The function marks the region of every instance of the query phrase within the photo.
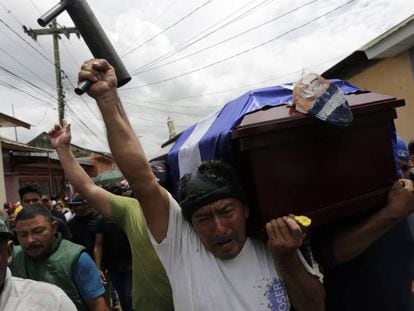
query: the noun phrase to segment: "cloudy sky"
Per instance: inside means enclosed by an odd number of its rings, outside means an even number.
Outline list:
[[[132,81],[118,90],[137,134],[140,138],[149,157],[157,153],[161,144],[168,139],[167,117],[173,119],[178,133],[219,108],[228,101],[252,89],[296,81],[304,70],[320,73],[366,43],[414,13],[414,1],[410,0],[237,0],[116,0],[88,0],[89,4],[132,77]],[[17,129],[17,141],[26,142],[50,128],[58,119],[52,36],[38,36],[36,42],[23,31],[23,27],[40,29],[36,19],[59,2],[55,0],[0,0],[0,84],[1,98],[0,111],[32,124],[31,130]],[[72,124],[73,142],[83,147],[108,152],[104,127],[93,100],[86,95],[79,97],[72,92],[80,65],[92,56],[83,40],[71,35],[69,39],[63,36],[59,42],[66,105],[65,116]],[[64,11],[57,19],[60,26],[73,27],[73,22]],[[12,139],[16,138],[14,129],[0,129],[0,135]]]

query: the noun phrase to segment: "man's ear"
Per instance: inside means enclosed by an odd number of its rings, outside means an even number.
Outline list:
[[[11,240],[10,239],[7,243],[7,260],[8,266],[10,266],[12,262],[13,246],[13,241]]]
[[[57,233],[58,223],[55,219],[53,222],[51,222],[53,234],[55,235]]]

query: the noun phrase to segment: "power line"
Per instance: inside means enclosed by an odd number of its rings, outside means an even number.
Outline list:
[[[39,8],[33,1],[34,0],[30,0],[30,1],[39,14],[40,16],[42,14],[41,10]]]
[[[87,108],[98,122],[101,122],[102,120],[103,119],[98,119],[98,116],[101,114],[98,114],[92,111],[91,107],[88,104],[84,98],[85,97],[80,97],[80,98],[84,104],[84,107],[88,107]],[[65,71],[62,71],[64,78],[68,81],[72,88],[73,89],[75,88],[74,84],[73,84],[64,72]],[[91,133],[92,132],[96,133],[90,129],[86,124],[84,124],[88,129]],[[101,135],[106,136],[104,132],[100,132]]]
[[[173,6],[179,1],[175,0],[153,21],[156,22],[166,15],[166,13],[170,11]]]
[[[16,44],[17,46],[23,50],[26,49],[26,48],[15,40],[2,30],[0,30],[0,34],[1,33],[6,37],[12,42]],[[44,65],[46,65],[43,58],[39,58],[37,54],[30,54],[29,52],[29,55],[33,57],[36,61],[40,62]]]
[[[151,22],[155,23],[163,17],[178,1],[179,0],[174,0],[171,5],[162,13],[156,18]],[[131,43],[127,48],[126,47],[122,53],[123,56],[128,50],[129,50],[134,43]],[[146,30],[141,30],[137,36],[136,34],[136,38],[139,38],[145,31]],[[135,40],[135,41],[136,42],[138,39]]]
[[[2,20],[0,18],[0,22],[2,23],[10,30],[26,43],[44,58],[55,67],[55,65],[45,56],[23,38],[6,23]],[[34,88],[43,91],[56,100],[57,99],[53,95],[49,94],[34,84],[24,79],[3,67],[1,68],[9,74],[27,83]],[[40,100],[34,96],[27,93],[22,90],[17,88],[18,87],[12,87],[15,89],[25,93],[30,96]],[[21,22],[15,18],[17,22],[21,24]],[[3,5],[2,5],[4,9],[8,10]],[[24,65],[20,63],[22,66],[26,67]],[[91,113],[95,116],[97,114]],[[92,133],[94,133],[93,131],[89,129]],[[69,79],[68,80],[71,84],[73,86]],[[11,11],[7,11],[10,13],[11,15]],[[8,52],[6,52],[2,49],[6,54]],[[38,77],[38,78],[42,81],[40,77]],[[53,106],[51,108],[55,109]],[[66,74],[65,77],[67,78]],[[84,100],[83,97],[82,100]],[[85,125],[87,128],[86,124]]]
[[[2,70],[14,78],[25,83],[31,87],[36,91],[44,96],[43,92],[44,93],[50,97],[54,98],[53,97],[53,95],[48,93],[33,83],[23,78],[16,74],[4,67],[5,66],[0,65],[0,69]]]
[[[160,80],[133,87],[125,88],[124,90],[136,89],[159,84],[173,80],[201,71],[232,59],[254,50],[270,43],[286,35],[306,26],[342,8],[346,6],[356,0],[350,0],[344,4],[335,8],[335,9],[329,11],[301,25],[287,31],[269,40],[263,42],[250,48],[244,50],[238,53],[209,64],[184,73]]]
[[[25,29],[25,27],[21,21],[15,17],[15,16],[12,12],[12,11],[7,8],[3,3],[0,3],[0,4],[7,13],[11,15],[16,22]],[[36,5],[35,5],[32,0],[32,5],[36,8],[39,13],[40,14],[41,14],[40,11]],[[43,49],[44,52],[46,52],[46,51],[43,47],[39,42],[37,42],[39,46]],[[50,60],[46,58],[47,61],[51,63],[51,61]],[[26,42],[27,43],[29,43],[24,40],[24,39],[22,40]],[[10,26],[9,29],[11,30]]]
[[[206,32],[212,28],[218,25],[227,19],[234,15],[257,0],[253,0],[235,11],[228,15],[224,18],[212,25],[208,27],[199,33],[189,39],[176,48],[175,48],[151,61],[144,65],[130,72],[133,74],[145,70],[149,67],[150,69],[154,65],[163,61],[177,54],[200,41],[217,32],[218,31],[223,29],[236,21],[248,16],[250,14],[267,3],[268,4],[275,0],[265,0],[232,19],[219,27],[203,35]]]
[[[153,105],[158,105],[164,107],[165,107],[164,110],[165,112],[165,108],[171,108],[171,104],[163,104],[163,102],[170,102],[170,100],[168,99],[162,99],[158,101],[154,100],[155,101],[147,100],[142,100],[140,99],[139,103],[147,103]],[[193,109],[195,105],[180,105],[174,104],[174,108]],[[171,99],[171,101],[177,101],[181,100],[194,98],[199,97],[203,97],[203,95],[198,95],[200,96],[192,96],[179,98]],[[123,95],[122,94],[122,98],[126,98],[131,100],[135,100],[136,99],[129,96]],[[214,106],[206,106],[202,107],[198,107],[198,108],[205,109],[209,109],[212,107],[216,107]]]
[[[205,97],[215,95],[222,93],[226,93],[242,89],[245,89],[254,85],[261,84],[265,82],[277,80],[291,75],[299,73],[303,71],[303,68],[298,70],[294,71],[281,75],[252,83],[234,88],[216,91],[208,93],[201,94],[184,97],[178,98],[172,98],[161,100],[161,102],[167,102],[187,100],[191,99],[192,101],[196,98]],[[334,60],[342,58],[346,55],[345,54],[324,61],[317,64],[310,65],[309,68],[316,67],[332,62]],[[203,116],[208,114],[220,107],[224,105],[224,102],[220,102],[219,104],[213,106],[205,107],[196,107],[198,109],[205,108],[210,111],[205,114]],[[169,107],[172,105],[165,104],[161,104],[160,101],[139,101],[142,102],[156,104],[167,107]],[[178,105],[174,104],[174,107],[179,107],[191,109],[195,109],[194,105],[190,106],[186,106]],[[140,119],[151,122],[157,122],[159,121],[147,119],[141,116],[140,115]],[[176,124],[176,126],[181,127],[188,127],[189,125]],[[128,96],[122,95],[122,97],[128,98]]]
[[[204,48],[171,61],[157,66],[153,66],[139,71],[132,72],[132,76],[151,71],[177,62],[186,58],[188,58],[206,51],[212,48],[220,45],[227,42],[239,37],[268,24],[288,15],[297,11],[298,10],[303,8],[320,0],[313,0],[282,14],[270,19],[265,22],[232,36],[226,39]],[[140,68],[145,67],[144,65]]]
[[[11,15],[14,20],[21,25],[23,24],[14,16],[14,14],[10,11],[12,10],[7,9],[5,5],[1,2],[0,1],[0,6],[3,7],[3,8],[7,13]]]
[[[128,55],[137,50],[146,44],[150,42],[159,36],[167,31],[180,23],[210,3],[213,0],[208,0],[201,5],[196,8],[195,9],[179,19],[175,22],[169,26],[152,37],[148,39],[142,43],[138,46],[127,52],[123,55],[122,56],[124,57]]]
[[[259,81],[234,88],[216,91],[208,93],[201,94],[178,98],[172,98],[163,100],[161,101],[168,102],[186,100],[190,99],[192,100],[196,98],[210,96],[242,89],[245,89],[254,85],[261,84],[265,82],[277,80],[291,75],[299,73],[303,71],[303,69],[298,69],[300,70],[293,71],[285,74]],[[318,67],[327,63],[329,63],[337,59],[341,59],[347,55],[345,54],[338,56],[334,58],[329,59],[319,63],[308,66],[310,68],[314,67]],[[224,105],[226,103],[222,102],[220,104],[213,106],[208,107],[210,111],[210,112]],[[146,119],[141,116],[140,115],[140,119],[152,122],[157,122],[159,121]],[[189,124],[184,125],[180,124],[176,124],[176,126],[185,128],[189,126]],[[163,105],[158,102],[154,101],[143,101],[149,103]],[[190,106],[180,106],[183,107],[194,108],[194,105]],[[166,104],[163,106],[171,106]],[[176,103],[173,107],[177,107]],[[124,95],[122,97],[128,97]],[[202,108],[208,108],[206,107],[201,107]],[[200,107],[196,107],[199,109]]]
[[[53,107],[51,103],[47,102],[44,100],[35,96],[20,88],[14,85],[2,80],[0,80],[1,84],[9,89],[13,89],[18,91],[30,97],[47,105],[48,105],[54,109],[57,109]]]
[[[27,66],[21,62],[16,58],[12,55],[10,54],[2,48],[0,46],[0,50],[12,59],[17,63],[23,67],[28,71],[31,73],[46,85],[53,88],[53,87],[49,85],[46,81],[43,80],[41,76],[40,76],[32,70]]]
[[[51,64],[52,64],[54,68],[56,66],[45,56],[28,42],[23,38],[7,24],[7,23],[0,19],[1,24],[2,23],[11,31],[27,44],[45,59]],[[8,70],[8,74],[15,76],[15,78],[18,78],[29,84],[33,87],[37,89],[42,90],[32,83],[20,77],[9,71]],[[23,24],[12,14],[10,10],[6,10],[8,9],[2,4],[1,4],[4,9],[10,14],[11,14],[16,21],[21,25],[23,26]],[[41,101],[41,100],[34,96],[16,87],[12,87],[15,89]],[[82,123],[90,132],[94,134],[95,132],[88,128],[88,126],[79,118]],[[40,11],[36,5],[32,2],[33,6],[40,12]],[[65,78],[67,78],[69,82],[72,86],[73,88],[73,85],[66,75],[65,74]],[[54,97],[52,98],[56,99],[53,95],[49,94],[48,95]],[[26,68],[28,68],[21,63],[20,64]],[[7,70],[3,66],[2,68],[3,70]],[[91,111],[94,116],[96,116],[96,114]],[[41,79],[38,75],[37,77],[41,80]],[[51,108],[55,109],[52,105]],[[89,105],[88,108],[90,109]],[[76,115],[75,113],[72,114]],[[83,97],[82,100],[84,100]],[[6,53],[5,51],[3,50]]]
[[[49,60],[46,56],[33,46],[27,41],[22,37],[6,23],[1,19],[0,18],[0,23],[1,23],[5,26],[22,40],[34,50],[46,60],[54,67],[54,66],[53,62]]]
[[[226,93],[251,87],[255,85],[262,84],[265,82],[273,81],[296,74],[302,72],[303,68],[295,71],[290,72],[274,77],[269,78],[233,88],[215,91],[207,93],[192,95],[183,97],[173,98],[166,98],[154,101],[145,101],[139,100],[143,103],[156,104],[167,107],[172,106],[169,104],[161,104],[164,103],[170,103],[176,101],[192,100],[197,98],[206,97],[223,93]],[[342,53],[342,55],[326,60],[320,63],[308,66],[309,68],[316,67],[332,62],[334,60],[341,59],[347,55]],[[190,109],[194,109],[194,105],[189,106],[187,105],[180,105],[174,104],[174,107],[178,107]],[[223,105],[221,104],[207,107],[200,107],[203,108],[217,108]],[[133,99],[127,96],[123,95],[121,96],[127,98]]]
[[[153,110],[162,112],[166,113],[166,110],[164,109],[152,107],[150,107],[143,105],[135,103],[127,102],[124,101],[124,103],[132,106],[141,107],[145,109]],[[202,116],[205,114],[198,114],[194,113],[184,112],[173,111],[169,110],[168,112],[174,114],[184,115],[189,116],[189,115],[196,116]]]
[[[82,145],[86,146],[90,145],[90,142],[86,141],[84,137],[87,137],[89,141],[91,138],[90,129],[86,127],[85,126],[85,125],[79,117],[73,113],[73,111],[69,109],[66,114],[70,116],[70,120],[72,124],[76,124],[76,128],[79,134],[78,136],[76,137],[82,141]],[[94,141],[98,141],[102,146],[104,146],[101,142],[101,140],[96,137],[93,137]]]
[[[78,124],[80,124],[85,128],[86,128],[89,133],[93,135],[104,148],[106,147],[102,142],[100,137],[92,130],[89,127],[75,111],[69,106],[67,106],[68,110],[69,113],[77,120]],[[104,137],[106,137],[105,135]]]
[[[65,42],[66,41],[61,40],[63,41],[61,41],[63,45],[68,53],[71,59],[76,67],[79,67],[80,62],[75,59],[75,58],[68,47],[67,46]]]

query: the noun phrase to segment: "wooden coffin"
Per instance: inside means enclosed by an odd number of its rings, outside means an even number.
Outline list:
[[[250,198],[252,226],[258,230],[270,219],[287,214],[306,215],[311,217],[315,226],[334,221],[340,218],[366,210],[378,208],[386,202],[387,194],[397,175],[393,151],[390,127],[393,119],[397,117],[395,108],[404,105],[404,100],[376,93],[360,93],[346,96],[353,112],[354,120],[349,127],[336,127],[313,117],[298,112],[286,106],[281,106],[259,111],[246,115],[231,135],[236,151],[241,176]]]

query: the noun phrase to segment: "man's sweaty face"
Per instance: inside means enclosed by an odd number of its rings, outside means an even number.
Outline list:
[[[216,257],[222,259],[231,259],[237,256],[242,249],[246,240],[246,220],[248,216],[248,211],[247,207],[237,200],[232,198],[226,198],[214,202],[204,206],[196,211],[192,217],[192,223],[195,231],[200,238],[204,246]]]
[[[16,224],[16,231],[18,240],[24,251],[28,256],[34,259],[42,259],[46,257],[49,253],[52,247],[55,240],[56,227],[55,224],[42,215],[38,215],[33,218],[24,220],[18,220]]]

